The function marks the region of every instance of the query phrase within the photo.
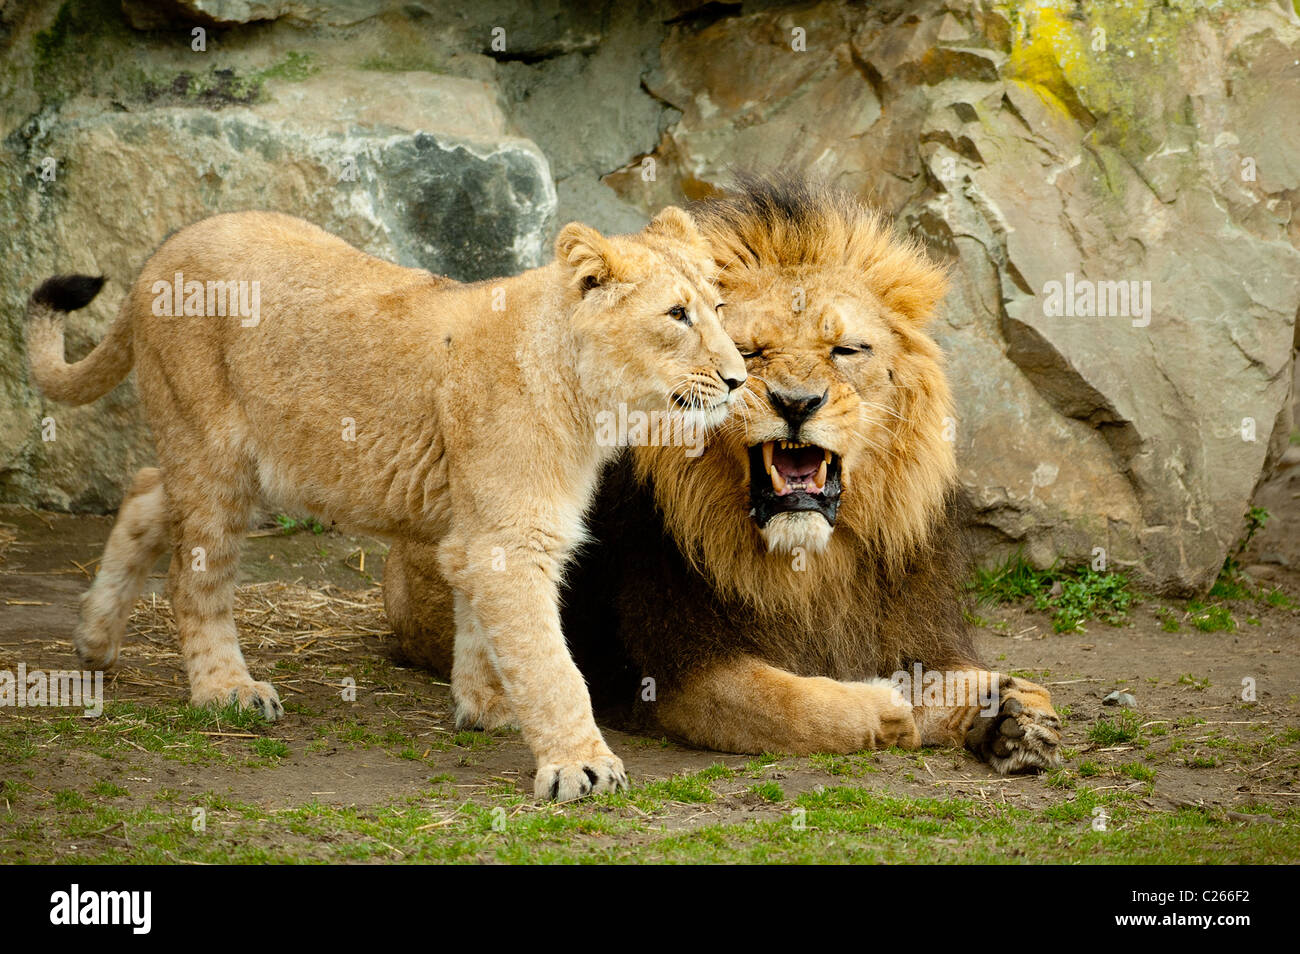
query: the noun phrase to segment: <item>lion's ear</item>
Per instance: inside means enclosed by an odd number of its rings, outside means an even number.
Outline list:
[[[920,259],[896,274],[896,283],[884,290],[882,297],[887,305],[919,326],[926,326],[933,317],[938,306],[948,290],[948,275],[944,268],[931,264],[928,260]]]
[[[669,206],[656,215],[647,227],[646,231],[690,246],[703,255],[711,256],[710,247],[691,216],[679,207]]]
[[[578,222],[571,222],[562,229],[557,238],[555,247],[557,259],[573,269],[572,281],[585,293],[590,290],[616,280],[614,264],[616,260],[616,252],[611,243],[594,228]]]

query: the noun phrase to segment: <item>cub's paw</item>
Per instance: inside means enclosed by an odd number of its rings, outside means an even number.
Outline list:
[[[267,721],[278,721],[284,714],[284,709],[277,692],[271,684],[266,682],[255,682],[250,679],[230,686],[194,688],[191,698],[192,705],[218,708],[235,703],[240,709],[249,709],[259,712]]]
[[[108,670],[116,664],[120,654],[120,647],[115,640],[94,632],[88,628],[79,626],[73,635],[73,645],[83,670],[97,671]]]
[[[966,736],[966,745],[1001,774],[1023,771],[1036,771],[1054,768],[1060,764],[1060,742],[1061,722],[1051,705],[1049,693],[1045,688],[1018,678],[1004,677],[1000,685],[1000,706],[996,715],[978,717]]]
[[[456,703],[455,714],[455,725],[458,730],[470,730],[489,731],[503,727],[517,728],[517,719],[505,693],[500,687],[486,689],[464,695],[458,694],[453,686],[453,697]]]
[[[895,746],[907,749],[919,748],[921,739],[920,732],[915,720],[912,706],[898,690],[884,679],[866,683],[864,690],[866,697],[866,741],[863,747],[867,749],[877,749]]]
[[[592,757],[569,760],[554,760],[539,764],[535,781],[534,794],[537,799],[564,802],[591,795],[628,789],[629,785],[623,763],[602,745]]]

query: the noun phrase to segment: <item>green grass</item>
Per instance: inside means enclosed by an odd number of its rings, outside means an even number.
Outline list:
[[[1087,734],[1088,740],[1102,746],[1110,746],[1137,741],[1141,734],[1141,724],[1137,713],[1124,709],[1113,718],[1104,716],[1090,727]]]
[[[1230,608],[1220,603],[1207,604],[1201,601],[1193,600],[1188,603],[1188,620],[1193,627],[1204,632],[1230,632],[1235,630],[1237,625]]]
[[[276,741],[262,737],[251,740],[218,737],[204,733],[257,733],[268,730],[268,724],[255,712],[230,706],[219,709],[197,708],[182,704],[152,706],[129,702],[107,702],[100,718],[88,719],[76,714],[50,720],[10,719],[0,723],[0,764],[33,759],[42,748],[76,749],[111,759],[143,751],[188,764],[248,762],[249,757],[264,758],[257,746]]]
[[[1137,597],[1127,576],[1118,572],[1100,572],[1089,567],[1040,570],[1033,567],[1017,553],[1000,565],[990,569],[978,569],[968,587],[980,602],[987,605],[1030,601],[1036,609],[1052,612],[1053,628],[1058,632],[1077,632],[1083,630],[1084,623],[1095,618],[1117,626],[1123,623]]]
[[[1157,772],[1155,768],[1138,763],[1124,763],[1118,767],[1119,773],[1124,776],[1138,781],[1151,782],[1156,778]]]
[[[251,748],[255,754],[264,759],[277,760],[285,757],[290,753],[287,744],[280,740],[271,738],[260,738],[253,741]]]
[[[750,791],[757,796],[765,801],[772,803],[780,803],[785,801],[786,797],[785,793],[779,784],[773,781],[768,781],[750,787]]]
[[[274,515],[274,521],[284,534],[289,535],[302,531],[307,531],[317,535],[323,534],[327,529],[318,520],[312,517],[304,518],[296,518],[283,514]]]
[[[134,809],[90,801],[67,791],[43,797],[39,813],[20,824],[0,813],[0,860],[130,863],[436,862],[611,863],[1043,863],[1131,863],[1278,862],[1300,858],[1300,808],[1252,808],[1284,821],[1282,825],[1241,825],[1213,811],[1186,808],[1172,813],[1144,811],[1138,800],[1145,793],[1067,786],[1066,800],[1042,810],[990,801],[953,798],[912,798],[841,786],[804,792],[792,801],[773,781],[743,789],[772,805],[788,805],[779,815],[732,824],[683,823],[668,829],[641,805],[650,795],[704,805],[722,798],[711,786],[732,786],[734,772],[717,765],[694,775],[677,776],[625,793],[562,806],[537,806],[510,785],[457,805],[413,796],[370,809],[326,805],[315,800],[273,811],[213,793],[171,797]],[[1120,766],[1119,773],[1149,782],[1145,766]],[[1105,813],[1105,831],[1093,830],[1098,813]],[[204,810],[202,831],[194,829],[197,808]]]

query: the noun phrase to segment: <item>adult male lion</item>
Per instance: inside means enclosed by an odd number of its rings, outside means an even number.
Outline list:
[[[1057,765],[1060,722],[1043,687],[989,671],[979,660],[961,609],[960,582],[967,570],[956,509],[954,448],[943,436],[951,402],[939,349],[923,329],[945,289],[944,273],[913,243],[895,239],[882,219],[848,195],[789,177],[742,180],[737,190],[693,209],[721,270],[724,324],[746,358],[750,382],[745,402],[695,459],[676,447],[637,447],[607,471],[589,528],[594,537],[566,581],[564,622],[567,638],[599,704],[632,702],[674,736],[699,746],[736,752],[850,752],[893,744],[967,745],[1001,773]],[[406,658],[445,673],[451,670],[451,608],[431,553],[404,543],[391,551],[385,571],[385,602]],[[991,705],[953,690],[957,673],[990,681],[996,693]],[[489,726],[510,720],[502,710],[485,720],[458,696],[459,721]],[[947,694],[922,693],[940,671],[949,675]],[[885,676],[912,688],[903,706]]]

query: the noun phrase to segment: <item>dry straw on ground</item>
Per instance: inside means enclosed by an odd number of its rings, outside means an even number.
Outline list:
[[[330,585],[315,589],[296,583],[274,581],[238,586],[235,598],[235,619],[242,647],[264,663],[284,659],[317,665],[334,662],[341,655],[354,656],[367,643],[382,653],[382,644],[391,633],[384,617],[381,590],[377,586],[361,592],[345,591]],[[138,601],[131,622],[129,655],[137,665],[180,657],[173,614],[168,600],[155,596]],[[138,683],[141,672],[137,668],[126,681]],[[287,681],[277,677],[277,686]]]

